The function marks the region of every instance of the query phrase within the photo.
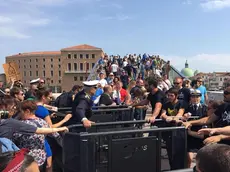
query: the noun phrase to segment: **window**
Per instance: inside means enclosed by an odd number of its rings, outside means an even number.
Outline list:
[[[220,81],[222,81],[222,78],[220,78]]]
[[[61,65],[58,65],[59,68],[61,68]]]
[[[53,84],[53,80],[51,80],[51,84]]]
[[[20,60],[18,60],[18,63],[20,63]]]
[[[51,62],[53,62],[53,59],[51,57]]]
[[[51,76],[53,76],[53,71],[51,71]]]
[[[36,59],[36,62],[38,62],[38,59]]]
[[[43,58],[43,62],[45,62],[45,58]]]
[[[32,71],[30,71],[30,76],[32,76]]]
[[[26,84],[26,80],[24,80],[25,85]]]
[[[58,58],[59,62],[61,61],[60,57],[59,60]]]
[[[68,54],[68,59],[71,59],[71,54]]]
[[[77,71],[77,63],[74,63],[74,71]]]
[[[83,81],[83,76],[80,76],[80,81]]]
[[[45,71],[43,71],[43,75],[45,78]]]
[[[76,75],[74,78],[74,81],[77,81],[78,79],[78,77]]]
[[[83,58],[83,54],[80,54],[80,58],[82,59]]]
[[[86,70],[89,70],[89,63],[86,63]]]
[[[89,58],[89,54],[86,54],[86,58],[88,59]]]
[[[26,68],[26,65],[24,65],[24,68]]]
[[[74,54],[74,59],[77,59],[77,54]]]
[[[31,63],[31,58],[30,61]]]
[[[26,62],[26,60],[23,61]]]
[[[47,66],[43,65],[43,69],[44,68]]]
[[[83,71],[83,63],[80,63],[80,70]]]
[[[94,67],[95,63],[92,63],[92,70]]]
[[[30,64],[30,68],[33,68],[31,66]]]
[[[61,77],[61,71],[59,71],[59,77]]]
[[[95,58],[95,54],[92,54],[92,58],[94,59]]]
[[[26,76],[26,71],[24,71],[24,76]]]
[[[68,63],[68,71],[71,71],[71,63]]]
[[[89,78],[85,77],[85,81],[86,80]]]
[[[51,68],[53,68],[53,65],[51,63]]]
[[[38,71],[36,71],[36,76],[38,76]]]
[[[19,64],[19,68],[20,70],[20,66]]]
[[[38,65],[36,65],[36,68],[38,68]]]
[[[61,80],[59,80],[59,84],[61,84]]]

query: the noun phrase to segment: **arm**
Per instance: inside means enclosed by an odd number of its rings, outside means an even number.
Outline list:
[[[208,103],[208,94],[206,92],[205,97],[205,101],[207,105]]]
[[[159,102],[155,104],[155,108],[152,114],[152,117],[156,118],[160,113],[162,107],[162,103]]]
[[[132,105],[133,107],[140,106],[148,105],[149,104],[149,100],[148,99],[144,99],[146,100],[143,100],[140,102]]]
[[[215,131],[211,134],[217,134],[230,135],[230,126],[226,126],[228,127],[218,128],[214,128],[213,131]],[[229,137],[230,137],[230,136],[229,135]]]
[[[177,115],[175,116],[178,117],[182,117],[185,111],[185,109],[181,109],[183,108],[179,109],[179,111]]]
[[[166,110],[162,109],[162,112],[160,118],[164,120],[166,120],[168,116],[166,114]]]
[[[68,131],[68,128],[66,127],[63,127],[59,128],[37,128],[35,132],[37,134],[49,134],[57,132],[66,131]]]

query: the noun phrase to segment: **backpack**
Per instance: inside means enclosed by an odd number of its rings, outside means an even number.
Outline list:
[[[62,93],[61,95],[56,98],[55,102],[55,106],[59,108],[62,107],[72,107],[72,93],[68,92],[64,92],[66,93]]]

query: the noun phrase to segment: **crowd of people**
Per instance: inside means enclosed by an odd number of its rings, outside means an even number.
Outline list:
[[[184,125],[188,130],[187,144],[188,160],[188,168],[192,167],[192,161],[194,158],[194,153],[198,153],[196,158],[198,163],[197,164],[196,170],[202,172],[214,172],[218,167],[220,172],[225,172],[230,171],[228,167],[230,163],[230,158],[223,157],[215,161],[208,155],[212,153],[217,155],[216,150],[222,151],[223,155],[230,150],[229,146],[224,145],[212,146],[210,149],[203,146],[213,143],[223,143],[229,145],[230,133],[230,128],[228,127],[230,123],[230,87],[227,87],[224,92],[224,101],[222,102],[208,99],[207,92],[200,77],[193,81],[185,78],[178,77],[174,78],[172,84],[168,77],[170,70],[170,62],[165,62],[157,56],[149,56],[145,54],[142,56],[133,54],[123,58],[116,56],[106,56],[100,59],[97,71],[98,75],[97,81],[92,81],[93,85],[85,82],[83,86],[76,85],[68,92],[62,93],[54,102],[55,107],[50,105],[53,98],[51,89],[45,87],[45,82],[41,79],[32,80],[30,89],[25,92],[20,82],[14,80],[11,87],[7,88],[0,101],[0,171],[30,171],[52,171],[52,151],[50,147],[48,137],[60,143],[61,133],[68,131],[68,125],[82,122],[85,127],[90,127],[94,122],[90,120],[90,110],[92,106],[109,106],[126,105],[134,109],[134,116],[135,120],[141,120],[145,119],[154,125],[156,119],[161,119],[165,121],[165,126]],[[166,144],[171,169],[179,169],[183,168],[184,157],[181,153],[180,149],[184,143],[181,140],[183,136],[179,132],[175,137],[177,143],[172,154],[172,139],[170,134],[167,133],[162,136]],[[53,123],[52,120],[56,115],[52,113],[61,107],[72,107],[72,113],[65,116],[63,120]],[[203,158],[210,159],[211,165],[207,168]],[[147,109],[152,109],[150,116],[146,117]],[[188,120],[192,117],[196,117],[196,120]],[[221,167],[217,165],[220,163]]]

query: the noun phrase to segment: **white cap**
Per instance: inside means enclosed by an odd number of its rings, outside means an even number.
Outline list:
[[[30,81],[30,84],[34,84],[39,82],[40,80],[40,78],[36,78],[38,79],[34,79]]]
[[[97,84],[100,82],[97,80],[93,80],[91,81],[85,81],[83,82],[84,86],[92,87],[97,86]]]
[[[202,95],[200,90],[196,89],[190,89],[190,95],[194,95],[201,96]]]

